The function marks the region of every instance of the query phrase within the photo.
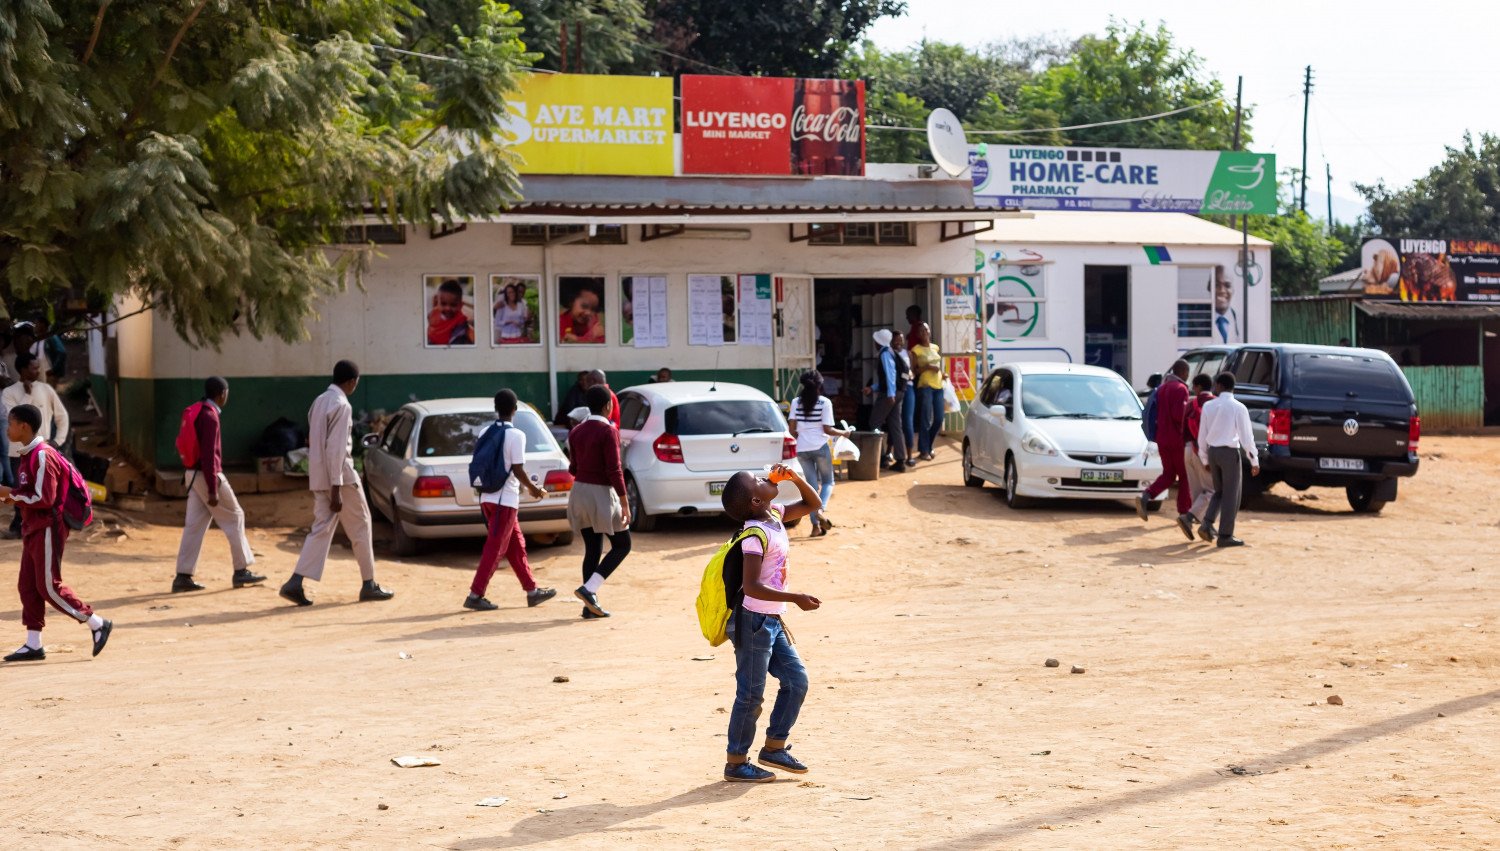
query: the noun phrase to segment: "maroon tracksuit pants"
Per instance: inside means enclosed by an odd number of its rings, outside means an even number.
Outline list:
[[[46,604],[50,604],[58,610],[81,623],[86,621],[94,611],[62,582],[60,571],[64,546],[69,533],[67,526],[59,520],[44,528],[27,532],[23,537],[18,589],[22,605],[22,619],[25,629],[39,631],[44,628]]]
[[[1146,488],[1145,492],[1148,498],[1153,500],[1175,484],[1177,513],[1180,515],[1188,512],[1192,503],[1184,457],[1184,444],[1180,442],[1172,443],[1159,440],[1158,447],[1163,469],[1162,474]]]
[[[471,592],[477,596],[483,597],[502,555],[508,560],[523,589],[529,593],[537,587],[528,561],[524,537],[519,527],[517,509],[492,503],[483,503],[481,507],[487,528],[487,537],[476,573],[471,586]]]

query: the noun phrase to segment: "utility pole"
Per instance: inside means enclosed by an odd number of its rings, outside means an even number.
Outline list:
[[[1330,232],[1334,224],[1333,209],[1331,164],[1325,162],[1326,174],[1326,179],[1327,209],[1328,213],[1327,218],[1327,226]]]
[[[1250,256],[1248,244],[1248,214],[1243,214],[1239,217],[1242,239],[1242,246],[1240,254],[1240,265],[1242,308],[1239,312],[1241,324],[1241,341],[1250,342],[1248,290],[1250,286]],[[1243,87],[1243,75],[1237,77],[1234,149],[1238,152],[1241,148],[1241,139]]]
[[[1305,214],[1307,207],[1307,169],[1308,147],[1308,133],[1310,98],[1313,86],[1313,70],[1310,65],[1305,67],[1304,90],[1304,116],[1302,132],[1302,142],[1301,187],[1299,203],[1299,207]]]

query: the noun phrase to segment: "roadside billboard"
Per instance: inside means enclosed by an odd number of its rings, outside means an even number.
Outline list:
[[[1360,282],[1367,297],[1415,302],[1500,302],[1500,242],[1464,239],[1376,238],[1366,240],[1361,250],[1362,268]]]
[[[673,81],[662,77],[528,73],[520,76],[520,85],[507,101],[508,114],[505,128],[522,163],[517,170],[523,174],[674,175],[673,140]]]
[[[976,205],[1027,209],[1255,214],[1277,213],[1275,155],[1244,152],[989,145],[983,157],[975,146],[969,150]]]
[[[682,170],[684,174],[744,174],[807,176],[828,175],[863,176],[865,155],[865,95],[862,81],[827,79],[773,78],[684,75],[681,79],[682,115]]]

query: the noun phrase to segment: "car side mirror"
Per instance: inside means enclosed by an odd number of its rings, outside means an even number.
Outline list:
[[[366,448],[373,448],[379,445],[381,441],[381,436],[377,433],[371,433],[364,436],[361,441],[362,446]]]

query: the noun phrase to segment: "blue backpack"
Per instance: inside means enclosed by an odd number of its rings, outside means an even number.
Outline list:
[[[511,468],[504,463],[504,446],[506,433],[514,427],[510,422],[498,422],[493,424],[482,434],[477,442],[469,468],[470,481],[482,493],[494,493],[502,488],[511,474]]]
[[[1150,392],[1144,406],[1142,426],[1147,440],[1152,442],[1156,441],[1157,421],[1157,401],[1158,387]]]

